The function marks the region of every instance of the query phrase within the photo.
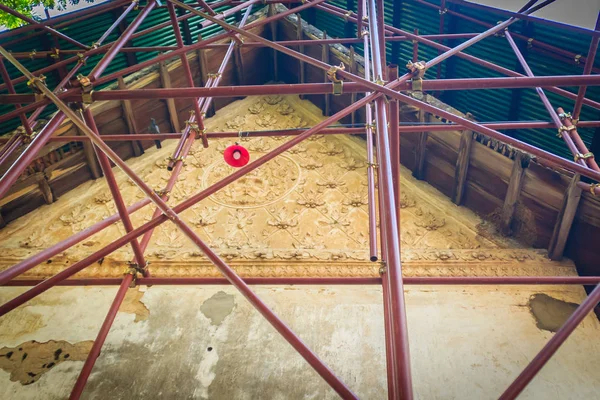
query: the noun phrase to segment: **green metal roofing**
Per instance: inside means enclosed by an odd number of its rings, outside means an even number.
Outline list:
[[[116,17],[109,11],[89,19],[74,23],[59,30],[81,43],[91,45],[98,40],[113,23]],[[7,48],[13,52],[26,52],[48,50],[54,46],[49,35],[41,35],[32,37],[25,34],[20,37],[11,37],[0,41],[0,46],[4,42],[12,41],[16,38],[22,39],[16,44]],[[167,26],[156,31],[133,40],[133,47],[156,46],[176,46],[176,40],[171,27]],[[205,38],[215,35],[221,28],[215,25],[200,29],[200,24],[204,19],[198,16],[188,18],[192,38],[196,41],[199,33]],[[153,10],[136,31],[138,32],[166,22],[170,20],[167,8]],[[119,53],[105,71],[104,76],[122,69],[128,66],[125,54]],[[43,58],[28,60],[18,60],[32,72],[48,65],[48,59]],[[20,125],[20,121],[16,118],[9,121],[0,123],[0,135],[8,133]],[[102,57],[102,53],[89,58],[86,65],[79,72],[86,76]],[[136,54],[138,62],[142,62],[157,56],[158,52],[145,52]],[[74,45],[59,38],[59,45],[61,50],[80,50]],[[59,83],[55,73],[47,73],[46,78],[49,87],[54,87]],[[22,76],[10,63],[5,62],[9,75],[14,78]],[[109,43],[116,40],[121,35],[118,28],[103,43]],[[42,114],[41,118],[46,118],[57,110],[54,106],[48,106]],[[30,93],[24,82],[15,86],[17,93]],[[124,22],[128,25],[138,15],[140,11],[131,11]],[[0,115],[13,110],[13,105],[0,105]],[[235,16],[226,17],[226,22],[232,23],[236,20]],[[214,9],[217,12],[223,11],[231,7],[222,7]],[[194,0],[182,0],[186,3],[197,4]],[[75,64],[68,64],[67,70],[71,69]],[[44,40],[51,44],[46,48]]]
[[[449,91],[443,94],[441,99],[462,112],[471,112],[478,121],[505,121],[509,120],[548,121],[549,117],[534,89],[506,90]],[[439,34],[439,11],[410,0],[385,0],[385,19],[387,23],[411,32],[417,28],[421,34]],[[590,36],[580,32],[552,27],[536,22],[519,21],[511,26],[511,32],[516,32],[584,56],[588,51]],[[524,54],[535,75],[576,75],[582,73],[582,65],[575,65],[574,60],[553,58],[535,49],[523,46]],[[489,37],[469,48],[465,52],[513,70],[517,69],[517,60],[504,37]],[[506,132],[517,138],[567,158],[572,157],[561,139],[557,138],[555,129],[538,129]],[[89,20],[75,23],[63,31],[83,43],[93,44],[114,20],[113,14],[108,12]],[[457,57],[452,57],[442,64],[442,78],[495,77],[502,75]],[[309,10],[303,14],[305,18],[314,18],[315,25],[334,37],[345,37],[348,27],[342,19],[323,12]],[[175,46],[175,39],[169,26],[134,40],[133,46]],[[412,57],[412,42],[406,41],[387,44],[387,60],[402,66]],[[485,27],[446,13],[445,31],[452,33],[471,33],[485,31]],[[474,10],[468,7],[447,3],[450,8],[490,24],[507,18],[490,10]],[[41,35],[30,39],[25,35],[20,43],[9,48],[14,52],[28,52],[34,49],[42,50]],[[138,31],[168,21],[169,17],[166,9],[157,9],[149,15]],[[546,91],[553,106],[572,110],[574,102],[553,93]],[[120,53],[109,66],[105,74],[111,73],[127,66],[126,56]],[[600,111],[583,106],[581,120],[600,120]],[[437,51],[422,44],[419,47],[419,59],[428,60],[438,55]],[[24,65],[32,71],[47,65],[47,59],[23,60]],[[194,16],[188,20],[192,36],[195,40],[200,31],[198,24],[203,18]],[[356,0],[331,0],[334,5],[356,11]],[[0,123],[0,134],[9,132],[18,126],[18,119]],[[585,143],[590,146],[595,129],[579,129]],[[600,87],[590,87],[587,92],[587,97],[600,100]],[[200,30],[204,38],[215,34],[220,28],[213,26]],[[81,73],[86,74],[102,55],[98,55],[91,59]],[[154,57],[157,53],[135,53],[140,62]],[[46,74],[50,86],[57,84],[55,74]],[[60,40],[61,49],[74,49],[72,44]],[[11,66],[6,65],[12,77],[19,76],[18,72]],[[2,105],[0,109],[0,114],[13,109],[11,105]],[[436,67],[427,72],[426,78],[435,78]],[[23,83],[17,86],[17,92],[29,92]],[[106,41],[114,41],[119,34],[117,29]],[[131,22],[138,12],[131,12],[126,22]],[[48,107],[45,116],[54,111],[52,107]],[[440,0],[428,0],[439,6]],[[188,3],[195,4],[195,0],[184,0]],[[355,33],[355,27],[351,25],[350,30]],[[445,43],[451,46],[460,42]],[[577,88],[565,88],[574,92]],[[361,46],[357,46],[357,51],[361,52]],[[231,22],[235,19],[231,17],[227,20]],[[600,56],[595,59],[598,65]]]
[[[450,91],[441,96],[443,101],[463,112],[471,112],[480,122],[517,120],[530,121],[550,121],[549,115],[534,89],[521,89],[518,107],[514,106],[516,97],[511,89],[493,90]],[[410,32],[417,28],[420,34],[439,34],[440,11],[409,0],[385,0],[385,22]],[[587,55],[591,36],[581,33],[533,22],[518,21],[509,30],[578,54]],[[528,49],[522,40],[515,39],[522,48],[527,61],[535,75],[580,75],[584,65],[576,65],[573,59],[556,59],[534,48]],[[505,37],[489,37],[467,49],[466,53],[516,71],[518,62]],[[566,158],[573,159],[563,140],[557,137],[555,128],[505,132],[512,136]],[[499,77],[503,75],[460,58],[452,57],[442,64],[442,78]],[[345,22],[340,18],[319,10],[316,14],[315,25],[334,37],[343,37]],[[446,13],[445,20],[445,33],[474,33],[486,31],[485,27]],[[447,7],[492,25],[508,18],[490,10],[486,11],[458,5],[447,2]],[[412,58],[412,41],[403,41],[398,45],[397,56],[392,43],[387,44],[387,61],[402,66]],[[554,107],[562,107],[567,111],[572,111],[575,102],[546,90],[547,96]],[[584,105],[580,120],[600,120],[600,111]],[[437,51],[420,43],[419,48],[419,60],[429,60],[437,56]],[[595,129],[578,129],[587,147],[591,145]],[[356,1],[332,0],[332,4],[356,12]],[[589,87],[585,97],[600,101],[600,87]],[[435,78],[437,67],[428,71],[426,78]],[[460,41],[444,43],[449,46],[458,45]],[[440,0],[427,0],[439,6]],[[600,54],[595,59],[596,67],[600,62]],[[576,93],[578,88],[563,88]],[[449,75],[445,72],[448,66]]]

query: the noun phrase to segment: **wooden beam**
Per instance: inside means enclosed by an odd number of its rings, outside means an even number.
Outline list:
[[[206,52],[207,50],[201,48],[197,51],[200,74],[201,79],[200,86],[204,87],[208,80],[208,75],[209,73],[208,68],[208,64]],[[202,35],[198,33],[198,42],[202,41]]]
[[[329,55],[329,45],[323,43],[322,48],[322,62],[329,64],[330,60]],[[330,103],[331,99],[329,94],[324,94],[324,115],[329,117],[330,113]],[[324,73],[324,83],[330,82],[329,81],[326,70]],[[323,30],[323,39],[327,39],[327,34],[325,30]]]
[[[237,80],[239,85],[244,85],[246,81],[245,78],[244,64],[242,52],[242,47],[238,44],[236,44],[234,50],[234,61],[236,68],[236,72]]]
[[[413,172],[413,176],[419,180],[423,180],[425,175],[425,166],[426,148],[428,136],[428,132],[425,131],[420,133],[419,139],[415,148],[415,164]],[[426,119],[428,120],[430,119],[428,115],[426,116],[422,110],[418,110],[418,115],[419,123],[423,123]]]
[[[467,176],[473,139],[473,135],[472,131],[463,131],[461,136],[457,159],[456,164],[453,189],[452,200],[456,205],[461,205],[463,199]]]
[[[130,52],[126,52],[125,55],[127,62],[128,66],[132,66],[137,64],[138,62],[137,58],[136,53]],[[113,19],[115,22],[125,9],[125,7],[120,8],[112,9]],[[119,36],[123,34],[127,28],[127,23],[125,19],[119,23],[118,28],[119,32]],[[132,47],[132,41],[128,41],[125,47]]]
[[[297,40],[303,40],[304,34],[303,36],[302,19],[300,14],[296,14],[297,20],[297,34],[296,36]],[[299,59],[299,83],[305,83],[305,71],[304,62]],[[304,55],[304,45],[299,45],[298,51]],[[301,98],[304,98],[304,95],[301,95]]]
[[[356,64],[355,54],[354,47],[350,45],[350,59],[349,72],[354,74],[358,74],[358,68]],[[356,122],[356,112],[353,111],[351,115],[351,123],[353,127]],[[352,92],[351,97],[351,104],[354,104],[357,100],[357,94]]]
[[[46,175],[44,172],[39,172],[35,174],[35,178],[39,188],[45,200],[46,204],[52,204],[56,200]]]
[[[562,259],[564,251],[574,218],[577,212],[578,205],[581,198],[582,190],[577,185],[580,179],[579,173],[572,178],[563,198],[563,202],[559,211],[552,235],[549,244],[548,255],[551,260],[558,260]]]
[[[93,179],[97,179],[103,176],[94,148],[94,146],[91,142],[87,141],[83,141],[82,146],[83,144],[83,151],[85,156],[86,162],[90,169]],[[78,135],[83,136],[77,127]]]
[[[275,81],[278,81],[278,51],[274,49],[272,50],[273,57],[273,76]],[[271,38],[272,41],[277,41],[277,21],[273,21],[269,23]],[[268,17],[274,16],[277,12],[274,4],[269,4],[268,13]]]
[[[189,19],[186,19],[180,22],[182,29],[181,31],[185,46],[186,45],[191,45],[192,43],[192,37],[189,23]],[[186,10],[182,8],[176,7],[176,11],[178,16],[182,16],[186,14]]]
[[[121,101],[122,111],[125,118],[124,118],[128,127],[128,133],[133,134],[141,133],[137,128],[134,116],[132,104],[130,100]],[[130,141],[133,155],[137,157],[144,153],[143,146],[140,141]],[[127,86],[122,77],[118,77],[118,86],[120,90],[126,90]]]
[[[197,57],[199,65],[199,74],[201,79],[200,86],[205,87],[208,80],[208,76],[210,72],[208,68],[209,64],[208,65],[207,51],[209,50],[203,49],[199,49],[197,53]],[[215,103],[214,98],[208,108],[206,117],[209,117],[215,114]],[[202,41],[202,35],[198,33],[198,41]]]
[[[173,132],[179,132],[180,128],[179,119],[174,99],[170,98],[166,100],[167,106],[170,119],[171,125]],[[159,70],[162,86],[164,88],[172,88],[170,77],[167,66],[163,60],[159,64]]]
[[[529,164],[529,156],[521,152],[517,152],[513,165],[513,166],[507,192],[502,210],[500,225],[500,231],[505,235],[511,235],[512,233],[511,227],[513,220],[517,202],[518,202],[526,170]]]

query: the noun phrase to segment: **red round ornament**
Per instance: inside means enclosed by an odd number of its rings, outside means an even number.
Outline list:
[[[242,146],[237,144],[233,145],[226,148],[223,155],[226,163],[230,166],[238,168],[243,166],[248,163],[250,158],[248,150]]]

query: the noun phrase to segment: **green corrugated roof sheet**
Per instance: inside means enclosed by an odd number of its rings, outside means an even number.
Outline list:
[[[464,112],[471,112],[480,121],[506,121],[512,119],[511,111],[514,100],[512,90],[449,91],[442,99],[455,108]],[[385,18],[387,24],[393,24],[395,13],[399,13],[396,18],[400,21],[394,26],[412,32],[416,27],[420,34],[438,34],[440,16],[438,10],[407,0],[385,0]],[[524,22],[520,21],[511,26],[510,30],[579,54],[587,54],[591,37],[587,35],[534,22],[529,23],[528,32]],[[471,47],[464,52],[513,70],[517,68],[517,60],[506,39],[502,37],[490,37]],[[582,66],[575,65],[574,60],[553,58],[534,49],[530,49],[526,58],[535,75],[580,75],[583,70]],[[536,130],[522,130],[507,133],[519,139],[567,158],[573,158],[561,138],[557,138],[555,129],[538,129]],[[523,89],[516,119],[530,121],[550,121],[549,116],[534,89]],[[450,62],[455,64],[450,77],[446,73],[447,61],[442,64],[442,78],[499,77],[503,75],[453,56]],[[452,33],[474,33],[486,30],[484,26],[447,14],[445,20],[445,31]],[[328,34],[334,36],[344,36],[344,20],[318,10],[316,18],[316,24],[318,28],[327,30]],[[499,21],[507,18],[490,11],[474,10],[464,6],[453,6],[455,10],[489,24],[495,25]],[[412,56],[412,42],[406,41],[399,44],[399,54],[396,60],[392,58],[392,44],[387,45],[387,61],[403,66]],[[556,94],[545,91],[554,107],[563,107],[567,112],[572,110],[574,102]],[[581,120],[600,120],[600,111],[584,106],[582,110]],[[422,44],[419,47],[420,60],[429,60],[437,56],[437,51]],[[586,145],[590,146],[594,133],[594,129],[578,129]],[[585,97],[600,101],[600,87],[589,87]],[[349,4],[344,0],[332,0],[332,4],[347,9]],[[435,78],[436,67],[427,73],[426,78]],[[429,0],[439,6],[440,0]],[[564,88],[575,93],[577,88]],[[356,12],[356,0],[351,10]],[[600,55],[597,55],[595,65],[599,63]],[[518,38],[516,43],[523,44]]]
[[[74,39],[84,44],[90,45],[97,41],[116,19],[111,12],[106,12],[93,18],[75,23],[61,30]],[[168,26],[149,34],[133,40],[133,46],[137,47],[150,46],[176,46],[176,41],[172,29]],[[30,38],[23,34],[21,42],[9,47],[11,52],[29,52],[35,49],[39,51],[43,50],[42,35]],[[167,8],[162,8],[153,11],[143,22],[137,30],[138,32],[170,20]],[[188,19],[192,37],[196,40],[199,33],[205,38],[215,34],[221,29],[215,25],[200,29],[198,24],[204,20],[197,15]],[[103,74],[106,75],[124,68],[128,66],[125,54],[118,54]],[[40,69],[48,65],[47,59],[20,60],[25,67],[32,71]],[[10,132],[21,124],[17,118],[0,123],[0,135]],[[79,71],[86,76],[103,55],[99,54],[88,59],[87,65]],[[138,61],[142,62],[154,57],[159,53],[155,52],[145,52],[143,53],[135,53]],[[49,72],[46,76],[49,87],[54,87],[58,82],[56,74]],[[72,44],[59,39],[59,45],[62,50],[79,50]],[[9,63],[4,62],[11,77],[15,78],[22,75]],[[109,43],[117,39],[120,35],[119,29],[115,29],[113,33],[103,43]],[[14,87],[18,93],[25,93],[29,92],[24,82]],[[42,114],[42,118],[46,118],[57,109],[49,105]],[[0,105],[0,115],[14,109],[13,105]],[[125,21],[127,25],[138,15],[139,11],[131,11]],[[235,15],[225,19],[230,23],[235,22]],[[12,41],[16,37],[11,37],[5,40],[0,40],[0,45],[4,42]],[[215,12],[224,11],[230,7],[215,8]],[[181,0],[186,3],[197,4],[194,0]],[[73,68],[74,64],[67,65],[67,69]],[[256,12],[260,8],[255,8]]]
[[[550,120],[547,113],[533,88],[521,91],[519,107],[513,107],[516,99],[511,90],[452,91],[447,93],[441,98],[452,106],[464,112],[470,111],[480,121],[503,121],[512,119],[518,113],[517,120]],[[437,34],[439,27],[439,14],[437,10],[411,1],[385,0],[385,21],[392,25],[395,19],[399,28],[412,32],[416,28],[422,34]],[[587,54],[590,37],[582,33],[564,30],[533,22],[526,29],[526,23],[519,21],[512,26],[510,30],[557,46],[578,54]],[[514,70],[517,66],[517,60],[504,37],[490,37],[466,50],[467,53]],[[535,75],[576,75],[582,73],[582,67],[567,59],[558,60],[531,48],[525,56]],[[522,140],[567,158],[571,156],[561,139],[557,138],[554,129],[522,130],[508,133]],[[110,12],[93,19],[73,24],[67,33],[81,42],[91,44],[106,30],[114,19]],[[442,64],[442,78],[494,77],[502,75],[456,57],[452,57]],[[333,37],[345,37],[345,22],[341,19],[320,11],[314,13],[316,25]],[[133,41],[135,46],[168,46],[176,44],[171,29],[167,27]],[[480,32],[486,30],[482,26],[447,14],[445,20],[445,31],[452,29],[454,33]],[[407,41],[398,43],[398,56],[394,60],[391,42],[387,47],[387,60],[403,66],[412,56],[412,43]],[[462,6],[452,6],[456,10],[492,25],[505,18],[490,11],[475,10]],[[167,9],[153,11],[139,29],[141,30],[169,20]],[[11,51],[29,51],[34,48],[41,49],[39,38],[25,39],[20,44],[11,47]],[[560,106],[570,111],[574,102],[547,91],[546,92],[554,107]],[[583,106],[581,120],[600,120],[600,111]],[[107,74],[127,66],[125,55],[120,55],[108,66]],[[420,44],[419,49],[420,59],[429,60],[437,55],[437,51]],[[33,70],[46,66],[46,59],[24,61],[25,66]],[[199,32],[198,24],[202,19],[198,17],[188,19],[194,41]],[[589,146],[594,134],[594,129],[579,129],[584,142]],[[0,133],[8,132],[17,126],[18,120],[0,123]],[[587,97],[600,100],[600,87],[588,88]],[[201,30],[204,37],[210,36],[220,29],[215,26]],[[137,53],[138,60],[143,61],[155,56],[157,53]],[[348,8],[348,0],[332,0],[332,4],[344,8]],[[60,41],[61,49],[74,49],[73,45]],[[50,85],[56,84],[54,74],[47,74]],[[12,109],[12,106],[0,106],[0,114]],[[11,76],[19,76],[13,67],[7,65]],[[435,77],[436,68],[428,71],[427,78]],[[17,92],[27,92],[23,83],[17,87]],[[131,22],[137,13],[133,12],[127,17],[127,23]],[[107,41],[112,41],[119,35],[116,31]],[[356,11],[356,1],[351,0],[352,10]],[[447,75],[446,68],[453,63],[453,68],[447,68],[451,76]],[[432,3],[439,4],[439,0],[428,0]],[[196,3],[192,0],[185,0],[189,4]],[[53,111],[49,106],[46,115]],[[89,72],[89,65],[82,72]],[[361,46],[357,46],[357,51],[361,51]],[[94,65],[94,60],[90,60],[90,65]]]

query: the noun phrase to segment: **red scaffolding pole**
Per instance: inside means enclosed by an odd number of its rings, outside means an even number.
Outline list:
[[[0,58],[0,72],[10,94],[0,96],[0,102],[20,106],[0,118],[20,116],[26,130],[28,123],[33,123],[45,105],[54,103],[60,110],[38,134],[0,180],[0,198],[4,195],[41,148],[49,141],[90,141],[94,146],[119,212],[0,273],[0,285],[36,285],[0,307],[1,316],[56,285],[121,285],[71,394],[72,400],[80,397],[127,290],[130,284],[233,284],[343,399],[357,397],[249,288],[248,284],[381,284],[383,296],[389,399],[413,397],[403,284],[439,285],[460,284],[518,285],[523,284],[599,284],[600,277],[403,277],[400,258],[399,173],[399,133],[421,131],[425,125],[402,125],[398,119],[398,101],[403,102],[446,119],[453,123],[427,125],[427,131],[469,129],[499,139],[539,157],[539,161],[566,168],[598,181],[600,172],[576,130],[573,119],[559,107],[557,116],[543,91],[542,87],[576,100],[574,115],[578,115],[582,104],[599,107],[600,103],[584,98],[586,86],[600,85],[600,77],[590,75],[593,63],[586,62],[583,76],[559,77],[534,77],[508,31],[506,37],[529,76],[525,76],[460,52],[468,47],[502,30],[552,1],[531,0],[508,20],[479,34],[466,34],[469,40],[451,49],[423,36],[415,35],[384,24],[384,6],[381,0],[359,1],[358,19],[321,0],[316,0],[245,26],[255,0],[238,3],[232,8],[217,15],[212,8],[229,2],[209,4],[197,1],[207,14],[177,0],[168,0],[167,8],[177,44],[169,53],[100,78],[103,72],[128,41],[150,31],[134,32],[157,5],[157,0],[150,0],[121,36],[112,44],[100,46],[117,24],[113,24],[94,47],[81,55],[86,59],[93,54],[105,54],[88,76],[94,87],[168,58],[180,57],[189,88],[109,91],[94,92],[91,101],[145,98],[193,98],[195,113],[182,133],[145,136],[140,134],[100,136],[90,109],[84,111],[84,121],[62,101],[82,101],[81,88],[61,90],[81,65],[77,64],[53,92],[35,73],[29,72],[9,53],[0,46],[0,53],[23,73],[24,77],[10,80]],[[367,134],[370,258],[377,261],[373,134],[378,135],[376,140],[381,246],[381,278],[312,278],[242,279],[178,217],[181,212],[317,133],[328,134]],[[202,120],[213,98],[278,93],[328,94],[340,86],[347,93],[366,93],[364,97],[311,128],[251,133],[257,136],[291,136],[290,140],[258,159],[172,208],[165,202],[177,179],[185,157],[198,136],[206,147],[209,137],[236,137],[238,132],[206,132]],[[303,41],[272,42],[247,30],[311,7],[341,16],[358,24],[358,41],[365,45],[365,74],[364,78],[286,47],[298,45]],[[483,124],[468,120],[399,92],[412,89],[418,79],[423,90],[452,90],[536,87],[553,122],[514,122]],[[326,71],[333,83],[313,84],[218,87],[221,76],[240,35],[253,39],[252,45],[269,47]],[[155,227],[167,221],[174,223],[211,261],[226,278],[136,277],[145,265],[144,252]],[[168,168],[174,171],[163,192],[157,194],[131,170],[104,141],[111,140],[139,140],[145,137],[180,140]],[[52,277],[42,281],[12,279],[119,220],[125,224],[125,235]],[[599,285],[503,395],[502,399],[512,399],[517,396],[600,299]],[[576,162],[571,162],[500,133],[496,129],[548,128],[554,126],[569,137],[564,140],[574,153]],[[424,72],[455,54],[512,77],[432,81],[422,81]],[[414,61],[408,73],[398,78],[397,67],[386,70],[385,41],[408,39],[436,47],[441,54],[427,62]],[[127,243],[132,246],[137,267],[130,268],[123,279],[67,279]],[[227,51],[218,72],[208,80],[204,88],[195,88],[186,55],[189,51],[210,46],[227,46]],[[206,18],[202,25],[218,24],[225,32],[192,45],[184,46],[178,22],[196,15]],[[110,166],[111,159],[148,197],[129,207],[125,205]],[[365,106],[367,119],[364,127],[332,127],[331,124]],[[131,223],[130,214],[151,203],[157,206],[150,221],[135,229]],[[85,137],[50,137],[66,117],[84,133]],[[47,99],[39,102],[36,96],[15,94],[13,83],[29,79],[30,86]],[[7,159],[20,146],[23,136],[12,136],[0,151],[0,162]],[[243,9],[247,10],[238,28],[226,23],[223,18]],[[587,60],[594,58],[600,35],[593,35]],[[47,23],[36,23],[37,27],[67,39]],[[556,88],[561,85],[580,86],[578,95]],[[173,4],[191,12],[177,18]],[[600,192],[599,186],[580,183],[593,193]],[[443,34],[443,13],[440,19],[440,39],[452,36]],[[599,121],[586,121],[578,126],[598,126]],[[234,39],[228,44],[214,43],[227,38]],[[131,4],[119,18],[119,23],[131,9]],[[386,33],[402,35],[398,37],[385,37]],[[388,110],[385,97],[392,100]],[[34,111],[28,122],[25,114]]]

